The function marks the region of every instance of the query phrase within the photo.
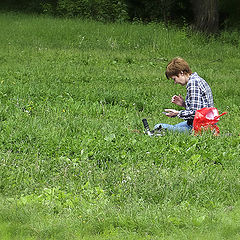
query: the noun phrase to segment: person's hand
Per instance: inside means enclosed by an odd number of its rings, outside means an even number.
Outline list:
[[[185,107],[185,102],[182,96],[179,94],[178,96],[176,95],[173,96],[171,100],[171,102],[179,106],[184,107]]]
[[[166,114],[165,115],[169,117],[176,117],[179,113],[179,111],[172,109],[165,109]]]

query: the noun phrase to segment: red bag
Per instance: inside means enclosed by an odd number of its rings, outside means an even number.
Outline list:
[[[209,129],[215,133],[215,135],[218,135],[219,133],[219,128],[216,124],[219,120],[219,118],[227,113],[228,112],[225,112],[220,115],[219,114],[217,108],[216,108],[210,107],[212,108],[203,108],[199,110],[196,111],[193,123],[193,129],[195,133],[195,135],[200,133],[201,134],[203,130],[205,131]]]

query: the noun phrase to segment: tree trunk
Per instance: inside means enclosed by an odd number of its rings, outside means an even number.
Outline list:
[[[197,30],[208,33],[215,33],[218,31],[219,23],[218,4],[218,0],[191,0],[193,9],[194,17],[194,26]]]

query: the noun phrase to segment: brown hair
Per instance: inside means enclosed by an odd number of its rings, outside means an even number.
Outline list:
[[[165,74],[168,79],[172,77],[173,76],[178,76],[182,71],[185,74],[192,74],[192,70],[190,68],[188,64],[185,60],[180,57],[175,57],[177,58],[174,58],[168,63]]]

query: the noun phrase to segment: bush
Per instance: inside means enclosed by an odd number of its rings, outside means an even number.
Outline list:
[[[0,5],[0,9],[7,11],[17,11],[29,13],[43,13],[54,14],[55,12],[57,1],[58,0],[30,0],[32,1],[26,0],[1,0]]]
[[[227,0],[220,0],[219,13],[220,11],[220,19],[221,27],[224,28],[232,28],[230,27],[236,28],[240,28],[240,4],[239,0],[225,1]]]
[[[123,21],[128,19],[127,5],[122,1],[114,0],[113,1],[109,0],[76,0],[78,1],[72,0],[59,0],[57,6],[57,14],[58,14],[62,16],[74,17],[75,16],[84,18],[88,18],[96,20],[105,21]]]
[[[29,1],[25,0],[3,0],[0,4],[0,8],[8,10],[14,10],[28,12],[42,13],[46,14],[55,15],[59,15],[65,17],[76,17],[87,18],[96,20],[101,21],[123,21],[128,20],[128,9],[127,5],[124,0],[62,0],[33,0]]]
[[[150,1],[146,0],[127,0],[127,2],[129,9],[129,14],[132,20],[133,19],[140,19],[144,21],[162,21],[166,22],[171,21],[177,21],[185,19],[191,19],[192,17],[192,11],[190,5],[190,1],[188,0],[183,0],[179,1],[175,0],[154,0]]]

